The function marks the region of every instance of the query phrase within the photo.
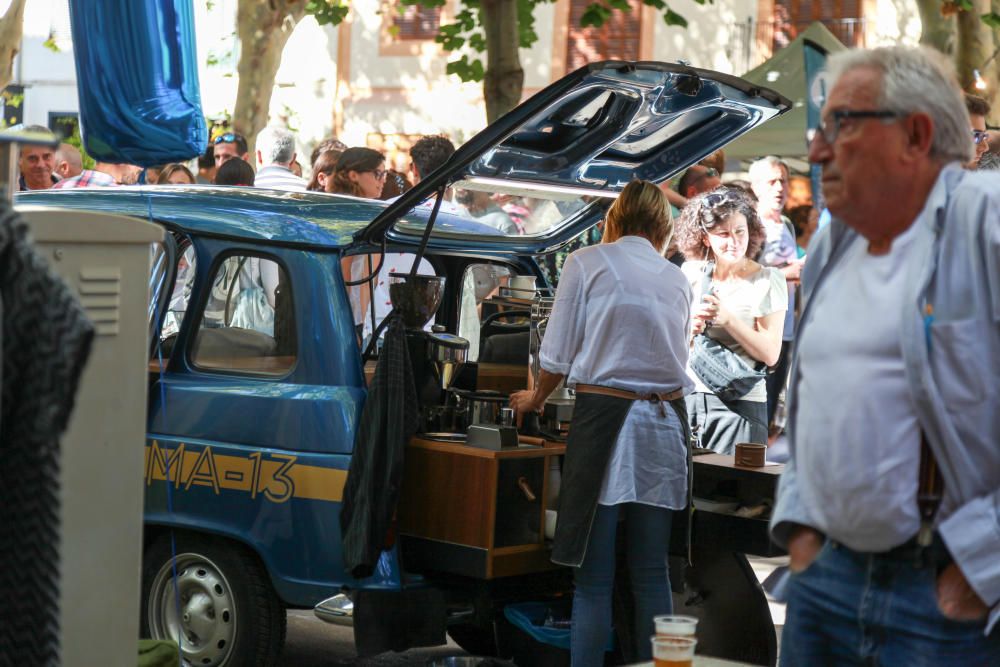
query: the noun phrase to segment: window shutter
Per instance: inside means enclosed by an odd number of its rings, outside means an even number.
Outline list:
[[[406,7],[402,15],[394,14],[394,26],[398,29],[397,40],[433,40],[437,34],[440,23],[441,7],[426,8],[419,5],[411,5]]]
[[[629,0],[630,12],[614,11],[604,25],[598,28],[580,26],[580,21],[586,9],[595,0],[570,0],[569,30],[566,61],[567,71],[572,71],[589,63],[604,60],[638,60],[641,29],[641,0]]]

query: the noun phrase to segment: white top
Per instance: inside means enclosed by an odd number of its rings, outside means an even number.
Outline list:
[[[799,490],[807,507],[815,509],[816,528],[860,551],[884,551],[902,543],[916,534],[920,526],[916,500],[919,459],[919,426],[906,377],[899,332],[899,318],[886,315],[913,306],[906,298],[908,272],[904,263],[906,248],[913,240],[915,225],[893,241],[889,255],[873,256],[867,253],[868,241],[859,235],[812,296],[812,320],[798,341],[799,379],[794,427]]]
[[[628,235],[614,243],[587,247],[571,254],[564,265],[553,308],[539,354],[540,364],[546,371],[567,375],[567,385],[592,384],[638,392],[668,392],[681,388],[687,393],[694,386],[684,371],[687,362],[691,290],[679,269],[660,255],[645,238]],[[677,509],[686,503],[687,451],[681,423],[669,405],[664,418],[653,403],[635,401],[616,441],[597,502],[607,505],[630,501]]]
[[[307,186],[307,181],[291,172],[288,168],[280,165],[272,164],[260,168],[257,172],[254,181],[254,187],[261,188],[266,188],[289,191],[305,191]]]
[[[765,233],[765,242],[761,252],[760,262],[767,266],[782,267],[797,259],[797,243],[794,235],[786,222],[787,218],[783,215],[780,222],[761,220]],[[783,341],[793,340],[795,325],[795,289],[789,286],[785,282],[788,293],[788,304],[783,332]]]
[[[785,311],[788,306],[788,292],[786,282],[781,272],[774,268],[764,267],[744,280],[714,282],[715,293],[734,316],[748,326],[754,328],[756,319],[778,311]],[[750,356],[724,327],[711,326],[707,335],[734,350],[751,368],[761,363]],[[681,267],[691,286],[694,294],[693,304],[698,304],[702,301],[701,286],[704,265],[704,261],[686,261]],[[763,379],[739,400],[766,402],[766,385]],[[689,368],[688,373],[694,383],[696,392],[712,393]]]

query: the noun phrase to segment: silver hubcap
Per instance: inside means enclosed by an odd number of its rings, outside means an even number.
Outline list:
[[[148,601],[148,614],[153,638],[180,641],[184,665],[192,667],[221,667],[225,665],[232,650],[237,629],[235,602],[231,588],[220,568],[207,558],[198,554],[187,553],[178,555],[176,559],[177,582],[175,587],[173,576],[173,567],[170,561],[166,562],[154,578]]]

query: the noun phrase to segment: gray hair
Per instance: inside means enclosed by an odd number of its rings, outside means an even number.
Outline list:
[[[761,173],[764,169],[779,168],[783,169],[786,176],[790,174],[787,164],[776,156],[768,155],[753,162],[749,167],[748,174],[751,181],[755,181],[760,177]]]
[[[82,169],[82,156],[80,150],[68,143],[62,141],[55,153],[56,162],[66,161],[72,167],[76,169]]]
[[[269,126],[260,131],[256,138],[256,148],[261,154],[264,165],[273,164],[287,165],[291,163],[296,153],[294,136],[291,131],[281,127]]]
[[[827,62],[830,89],[845,72],[859,68],[871,68],[882,73],[881,88],[877,102],[879,108],[905,115],[920,112],[930,116],[934,126],[930,156],[943,162],[958,161],[965,163],[973,159],[974,149],[970,131],[970,123],[961,91],[952,65],[943,54],[925,47],[892,46],[873,49],[853,49],[832,55]]]

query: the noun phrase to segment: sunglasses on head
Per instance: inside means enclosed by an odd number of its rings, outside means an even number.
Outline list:
[[[243,137],[235,133],[230,132],[219,135],[213,140],[213,144],[217,145],[221,143],[233,143],[237,141]]]
[[[972,134],[974,144],[979,144],[988,139],[988,132],[983,130],[973,129]]]
[[[719,192],[713,192],[705,196],[704,203],[711,208],[727,202],[737,202],[741,200],[740,193],[733,190],[726,190]]]

